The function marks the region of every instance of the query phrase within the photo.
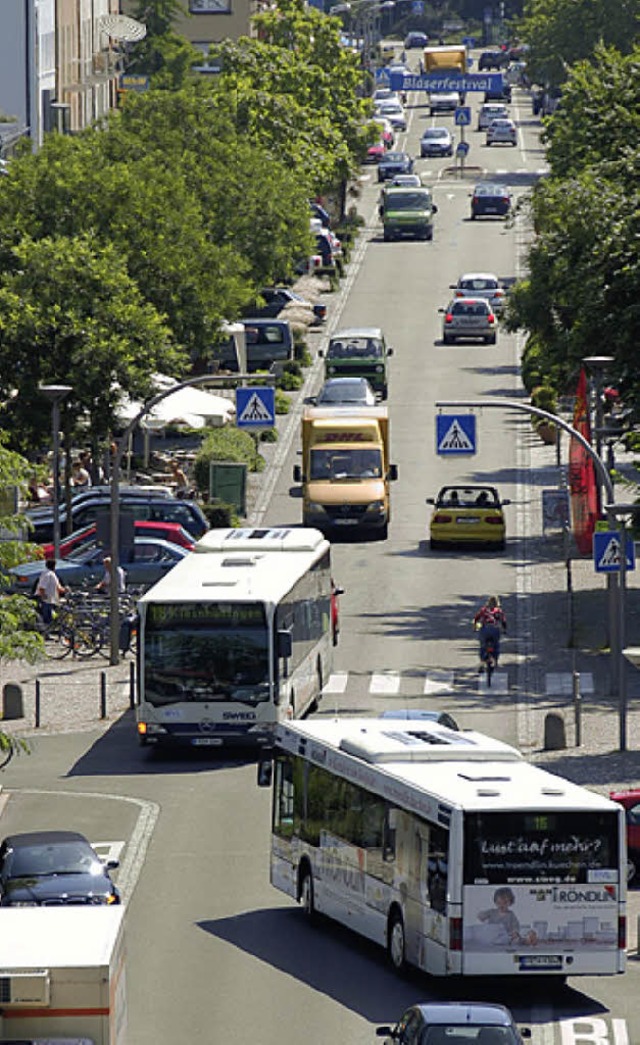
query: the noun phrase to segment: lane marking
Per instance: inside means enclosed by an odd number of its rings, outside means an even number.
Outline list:
[[[375,673],[371,676],[371,680],[369,690],[369,694],[386,695],[395,695],[399,693],[401,677],[399,673],[393,672],[383,673]]]

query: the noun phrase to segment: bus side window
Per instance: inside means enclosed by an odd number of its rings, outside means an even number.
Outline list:
[[[395,861],[396,851],[396,815],[397,811],[391,807],[387,807],[383,833],[383,857],[384,861],[392,863]]]
[[[281,837],[290,838],[293,832],[294,814],[294,801],[293,768],[291,758],[278,758],[275,765],[276,775],[274,812],[274,822],[273,827],[274,833]]]
[[[448,881],[448,833],[441,827],[430,825],[430,831],[427,867],[427,892],[431,909],[441,913],[446,912],[446,904]]]

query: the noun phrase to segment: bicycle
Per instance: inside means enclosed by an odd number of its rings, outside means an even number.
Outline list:
[[[490,637],[486,639],[481,657],[486,675],[487,687],[491,688],[491,680],[497,664],[496,645],[495,640]]]

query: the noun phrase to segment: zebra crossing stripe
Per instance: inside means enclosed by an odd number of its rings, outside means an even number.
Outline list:
[[[545,676],[545,695],[555,695],[570,696],[573,692],[573,675],[569,672],[562,673],[547,673]],[[579,687],[581,695],[594,693],[594,683],[592,673],[580,673],[580,680]]]
[[[349,676],[349,672],[341,672],[337,673],[332,673],[323,688],[322,693],[325,694],[342,694],[345,692],[347,685]]]
[[[486,677],[484,674],[479,676],[478,687],[480,692],[488,694],[503,694],[508,693],[508,674],[505,672],[494,672],[492,678],[490,687],[487,686]]]
[[[374,673],[371,677],[371,681],[368,693],[375,694],[393,695],[398,693],[400,688],[400,674],[397,672],[390,672],[386,673]]]
[[[434,695],[440,693],[451,692],[454,687],[454,672],[445,670],[432,670],[426,673],[424,684],[423,694],[428,695]]]

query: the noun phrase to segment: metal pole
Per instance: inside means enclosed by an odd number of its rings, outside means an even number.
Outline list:
[[[619,751],[627,751],[627,664],[624,656],[625,638],[626,574],[627,570],[626,555],[627,533],[626,526],[623,519],[620,519],[620,535],[621,541],[618,595],[617,639],[618,643],[618,689],[619,711]]]
[[[53,462],[53,534],[54,558],[57,562],[60,555],[60,515],[59,492],[59,457],[60,447],[59,443],[60,411],[59,400],[56,396],[53,400],[52,408]]]

